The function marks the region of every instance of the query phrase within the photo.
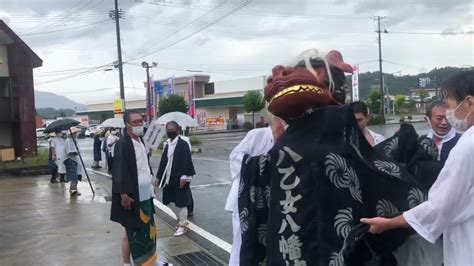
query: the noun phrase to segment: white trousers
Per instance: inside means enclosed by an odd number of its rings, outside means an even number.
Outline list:
[[[64,174],[66,173],[66,169],[64,164],[64,160],[62,159],[56,159],[55,162],[58,168],[58,173],[60,174]]]
[[[173,203],[170,203],[169,206],[171,209],[175,214],[178,220],[178,225],[181,226],[187,226],[187,220],[188,212],[187,207],[182,208],[178,207]]]
[[[232,212],[232,216],[233,236],[233,241],[232,246],[229,263],[230,266],[238,266],[240,263],[240,250],[242,241],[241,234],[240,220],[239,216],[239,212],[237,210]]]
[[[394,253],[395,258],[400,266],[410,266],[414,265],[433,266],[441,266],[443,263],[443,249],[442,240],[438,239],[435,244],[432,244],[417,234],[414,234],[397,250]]]

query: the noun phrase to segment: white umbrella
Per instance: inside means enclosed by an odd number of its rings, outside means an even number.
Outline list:
[[[124,128],[125,126],[124,122],[122,118],[112,118],[105,120],[100,126],[104,128]]]
[[[187,127],[198,127],[199,125],[192,117],[184,113],[180,112],[171,112],[165,114],[157,119],[155,123],[162,125],[164,125],[168,122],[171,121],[175,121],[184,129]]]

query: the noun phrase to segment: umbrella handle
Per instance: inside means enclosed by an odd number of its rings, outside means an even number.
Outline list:
[[[70,128],[69,130],[75,146],[78,152],[79,157],[85,173],[93,195],[95,195],[95,192],[92,185],[86,168],[84,163],[80,152],[73,134]]]

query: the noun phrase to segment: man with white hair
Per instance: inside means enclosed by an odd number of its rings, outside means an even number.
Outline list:
[[[265,154],[273,147],[274,143],[283,133],[285,129],[285,122],[281,119],[274,116],[271,126],[264,128],[259,128],[249,131],[243,140],[234,148],[229,157],[230,161],[230,168],[232,180],[232,186],[226,201],[225,210],[232,212],[233,238],[232,248],[230,258],[229,265],[239,265],[240,259],[241,233],[238,206],[238,194],[240,179],[240,174],[242,165],[242,161],[245,155],[254,156]]]

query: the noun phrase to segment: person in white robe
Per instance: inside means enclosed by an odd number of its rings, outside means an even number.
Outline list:
[[[465,132],[451,151],[446,162],[437,179],[429,191],[428,200],[392,219],[379,217],[369,219],[364,218],[360,221],[370,225],[369,233],[380,233],[394,228],[411,227],[422,237],[433,244],[442,236],[444,262],[445,266],[474,265],[474,138],[474,90],[474,71],[465,71],[456,75],[448,81],[444,88],[447,111],[446,115],[449,123],[459,132]]]
[[[232,266],[239,265],[241,238],[241,233],[238,209],[238,191],[240,180],[240,174],[243,157],[247,154],[250,156],[258,156],[266,153],[273,147],[274,141],[283,134],[285,125],[284,121],[274,116],[271,127],[253,129],[248,132],[244,139],[234,148],[229,157],[230,161],[230,169],[232,180],[231,190],[228,195],[225,207],[225,210],[232,212],[233,240],[229,263]]]

